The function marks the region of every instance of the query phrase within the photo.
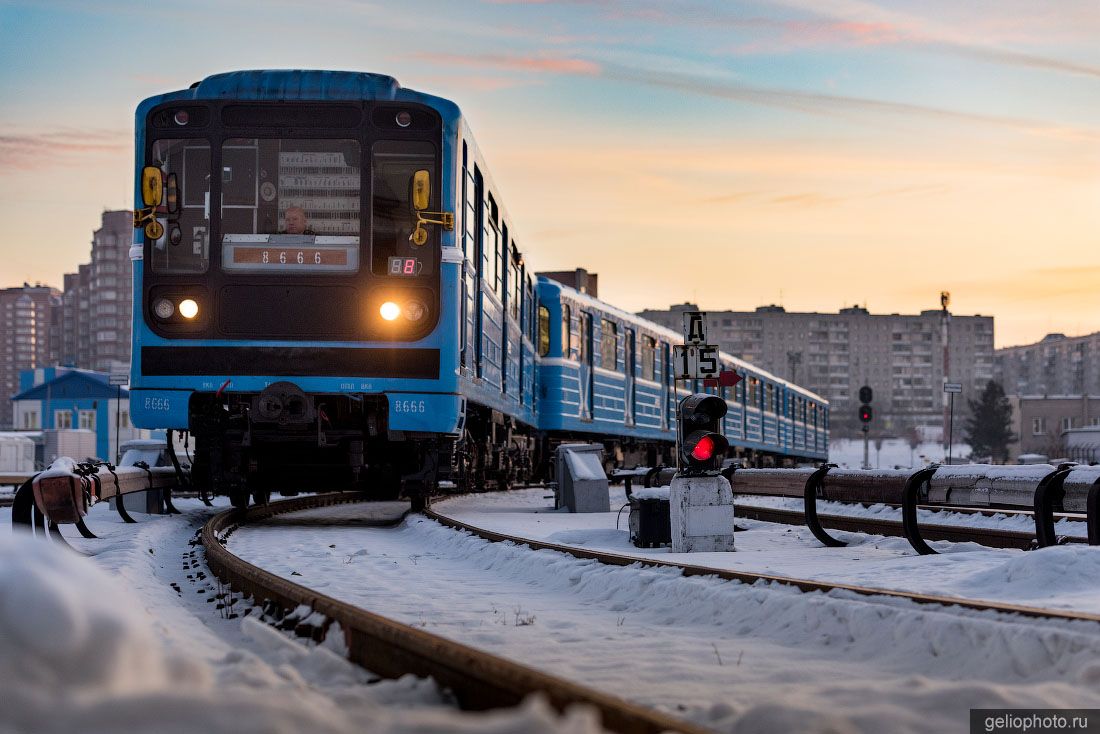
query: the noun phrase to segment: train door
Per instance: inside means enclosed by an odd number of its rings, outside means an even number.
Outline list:
[[[463,140],[462,151],[462,170],[461,193],[462,224],[461,237],[463,256],[461,276],[460,366],[464,374],[468,374],[470,358],[469,342],[472,325],[470,321],[470,272],[476,238],[474,226],[475,212],[472,206],[473,178],[468,161],[468,144]]]
[[[482,285],[484,278],[492,274],[486,272],[484,250],[486,244],[484,234],[485,207],[484,182],[480,172],[475,165],[474,184],[474,224],[476,228],[476,245],[474,255],[476,273],[472,285],[472,293],[474,300],[474,328],[471,337],[475,341],[476,377],[482,378],[484,373],[484,300],[482,296]]]
[[[507,223],[502,220],[500,241],[501,245],[498,249],[497,256],[498,260],[497,267],[502,281],[500,290],[501,308],[500,364],[501,368],[500,389],[502,393],[507,394],[509,387],[509,363],[513,357],[509,342],[511,331],[508,318],[512,308],[510,293],[512,287],[510,279],[512,275],[509,269],[509,233]]]
[[[624,335],[624,364],[625,398],[624,412],[626,424],[632,427],[635,423],[636,412],[635,397],[635,331],[627,328]]]
[[[662,428],[668,431],[673,424],[675,419],[676,399],[669,346],[664,343],[661,347],[661,367],[663,375],[663,385],[662,396],[663,400],[662,421]]]
[[[580,337],[579,376],[580,402],[580,416],[582,420],[592,420],[594,399],[593,392],[594,375],[593,356],[593,340],[592,318],[590,314],[581,311],[579,315]]]

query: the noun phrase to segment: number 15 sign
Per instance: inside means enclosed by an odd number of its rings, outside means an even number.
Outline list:
[[[699,345],[690,344],[686,345],[674,345],[675,380],[696,379],[718,379],[720,368],[718,346],[703,344]]]

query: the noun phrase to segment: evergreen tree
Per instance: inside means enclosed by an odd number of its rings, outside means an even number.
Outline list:
[[[967,399],[971,415],[966,421],[964,428],[966,439],[976,457],[991,457],[993,461],[1005,461],[1008,457],[1008,444],[1016,441],[1017,437],[1012,430],[1013,411],[1001,385],[991,380],[987,384],[978,401]]]

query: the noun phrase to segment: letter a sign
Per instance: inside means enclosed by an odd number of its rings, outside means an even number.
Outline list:
[[[694,345],[701,345],[706,344],[706,316],[705,312],[697,311],[686,311],[684,314],[684,326],[685,344]]]

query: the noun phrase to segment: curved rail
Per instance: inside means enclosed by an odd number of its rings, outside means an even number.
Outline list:
[[[209,567],[219,579],[258,601],[272,603],[287,611],[304,604],[325,616],[324,633],[335,621],[343,632],[350,660],[381,676],[394,678],[410,673],[434,678],[439,684],[451,690],[463,708],[478,710],[516,705],[531,694],[540,693],[558,710],[579,703],[595,707],[601,714],[603,727],[625,734],[655,734],[666,731],[700,734],[709,730],[601,692],[400,623],[333,598],[263,570],[235,556],[224,545],[226,536],[240,525],[299,510],[362,501],[366,498],[356,492],[295,498],[240,510],[222,511],[205,524],[200,533]]]
[[[490,542],[509,542],[536,550],[550,550],[570,555],[577,558],[618,566],[639,565],[678,569],[686,576],[711,576],[751,584],[761,581],[795,587],[805,592],[818,591],[822,592],[841,591],[850,592],[865,597],[882,597],[906,600],[922,604],[950,606],[979,611],[992,611],[1034,618],[1100,622],[1100,614],[1054,610],[1011,604],[925,594],[920,594],[846,584],[829,583],[791,577],[730,570],[594,550],[530,539],[481,528],[443,514],[429,507],[425,511],[425,515],[448,527],[468,532]]]

